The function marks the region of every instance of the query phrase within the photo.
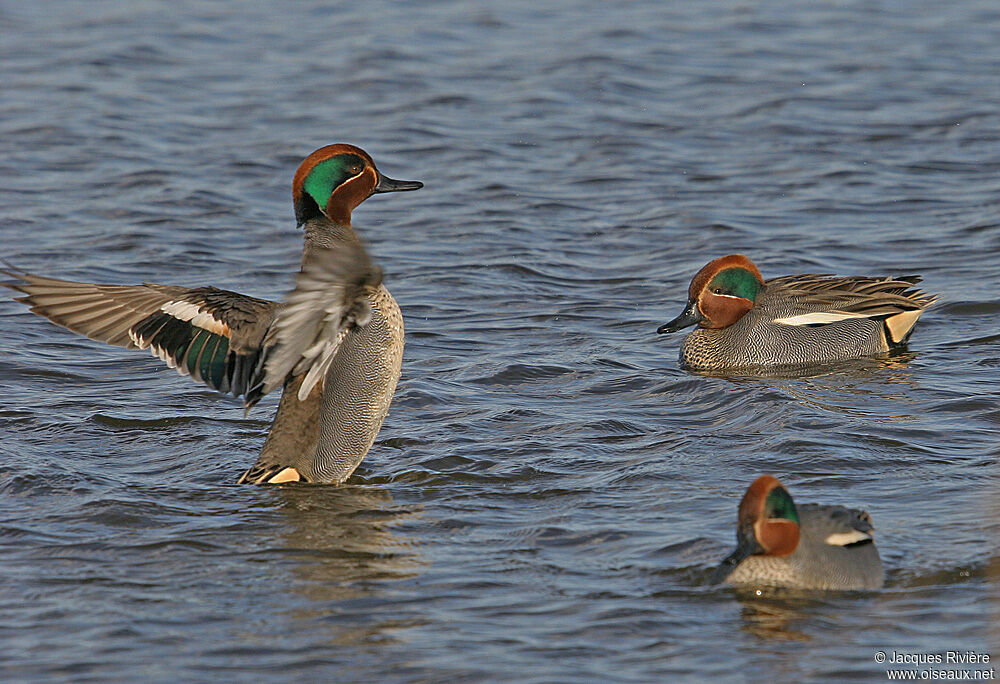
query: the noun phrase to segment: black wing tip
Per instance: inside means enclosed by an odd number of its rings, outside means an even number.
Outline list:
[[[266,377],[266,368],[267,362],[274,350],[276,345],[272,345],[261,348],[255,363],[246,370],[245,389],[243,393],[245,413],[249,412],[266,394],[264,388]]]
[[[916,288],[908,289],[901,293],[901,295],[911,300],[916,304],[917,308],[925,309],[941,299],[941,295],[934,293],[929,293]],[[923,276],[916,274],[893,276],[891,280],[906,283],[911,287],[923,282]]]
[[[249,412],[264,396],[263,389],[263,383],[260,383],[250,388],[244,393],[244,402],[245,414]]]

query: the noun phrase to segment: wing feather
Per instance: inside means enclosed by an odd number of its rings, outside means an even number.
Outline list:
[[[83,283],[55,279],[9,269],[0,271],[18,281],[4,285],[25,295],[16,299],[30,306],[31,311],[75,332],[96,340],[128,348],[148,349],[170,367],[217,390],[238,396],[246,393],[249,371],[261,355],[263,338],[280,305],[276,303],[210,287],[192,289],[154,284],[126,286]]]
[[[245,402],[250,407],[262,396],[282,385],[289,376],[306,375],[297,393],[303,401],[318,383],[322,382],[345,336],[355,327],[367,324],[371,316],[369,293],[381,284],[381,270],[374,266],[360,243],[350,242],[331,248],[319,248],[308,251],[294,287],[262,343],[265,350],[249,380],[251,387]]]
[[[766,283],[769,290],[780,292],[781,299],[793,307],[793,312],[775,322],[793,326],[820,325],[856,318],[885,318],[908,312],[921,312],[936,301],[939,296],[929,295],[914,287],[922,279],[916,275],[893,277],[865,277],[861,276],[843,277],[815,274],[803,274],[772,279]]]

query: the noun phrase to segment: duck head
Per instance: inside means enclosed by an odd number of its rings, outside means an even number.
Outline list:
[[[367,198],[376,193],[416,190],[424,186],[419,181],[398,181],[382,175],[377,169],[370,155],[358,147],[347,144],[334,144],[320,148],[308,156],[298,168],[293,181],[293,198],[297,224],[300,226],[310,219],[323,216],[338,224],[350,225],[352,211]]]
[[[695,324],[707,329],[722,329],[735,323],[754,307],[756,299],[765,287],[762,275],[756,266],[744,255],[735,254],[718,258],[710,262],[695,275],[690,286],[688,303],[681,315],[656,329],[659,334],[674,332]]]
[[[753,482],[741,500],[738,511],[737,549],[722,562],[721,570],[730,570],[751,555],[787,556],[794,552],[800,539],[799,517],[791,496],[777,478],[765,474]]]

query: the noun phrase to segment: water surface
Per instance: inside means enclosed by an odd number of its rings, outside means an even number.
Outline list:
[[[332,679],[356,681],[658,681],[709,676],[775,680],[882,678],[874,651],[991,650],[997,609],[1000,316],[1000,13],[992,1],[684,4],[579,2],[295,4],[293,8],[181,1],[169,3],[7,3],[0,8],[0,239],[5,257],[26,270],[94,282],[214,285],[277,300],[288,288],[300,254],[288,190],[297,163],[319,145],[342,140],[368,149],[388,176],[424,180],[422,192],[372,198],[354,216],[406,317],[407,349],[395,403],[372,452],[347,486],[253,488],[232,484],[257,456],[277,401],[271,396],[245,418],[240,405],[181,378],[151,357],[79,339],[0,299],[0,640],[5,680]],[[688,374],[677,367],[678,338],[654,334],[683,307],[690,278],[709,258],[732,252],[748,253],[768,277],[797,272],[921,274],[943,301],[923,317],[905,355],[851,363],[808,377],[729,379]],[[711,568],[732,549],[738,497],[764,471],[781,477],[797,500],[862,505],[872,513],[887,574],[886,590],[870,594],[746,597],[707,584]]]

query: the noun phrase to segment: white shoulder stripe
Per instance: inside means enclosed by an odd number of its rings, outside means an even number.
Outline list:
[[[203,311],[201,306],[181,300],[175,300],[163,304],[160,308],[162,312],[166,313],[179,320],[186,322],[210,332],[229,337],[230,327],[207,311]]]
[[[872,535],[856,530],[851,530],[850,532],[836,533],[831,534],[825,539],[825,543],[829,545],[840,546],[844,546],[872,539]]]
[[[202,312],[199,306],[185,301],[178,300],[164,303],[159,309],[182,321],[189,321]]]
[[[822,324],[826,324],[849,319],[859,319],[868,318],[868,315],[854,313],[832,312],[815,312],[813,313],[803,314],[786,318],[775,319],[774,322],[780,324],[794,326],[801,326]]]

